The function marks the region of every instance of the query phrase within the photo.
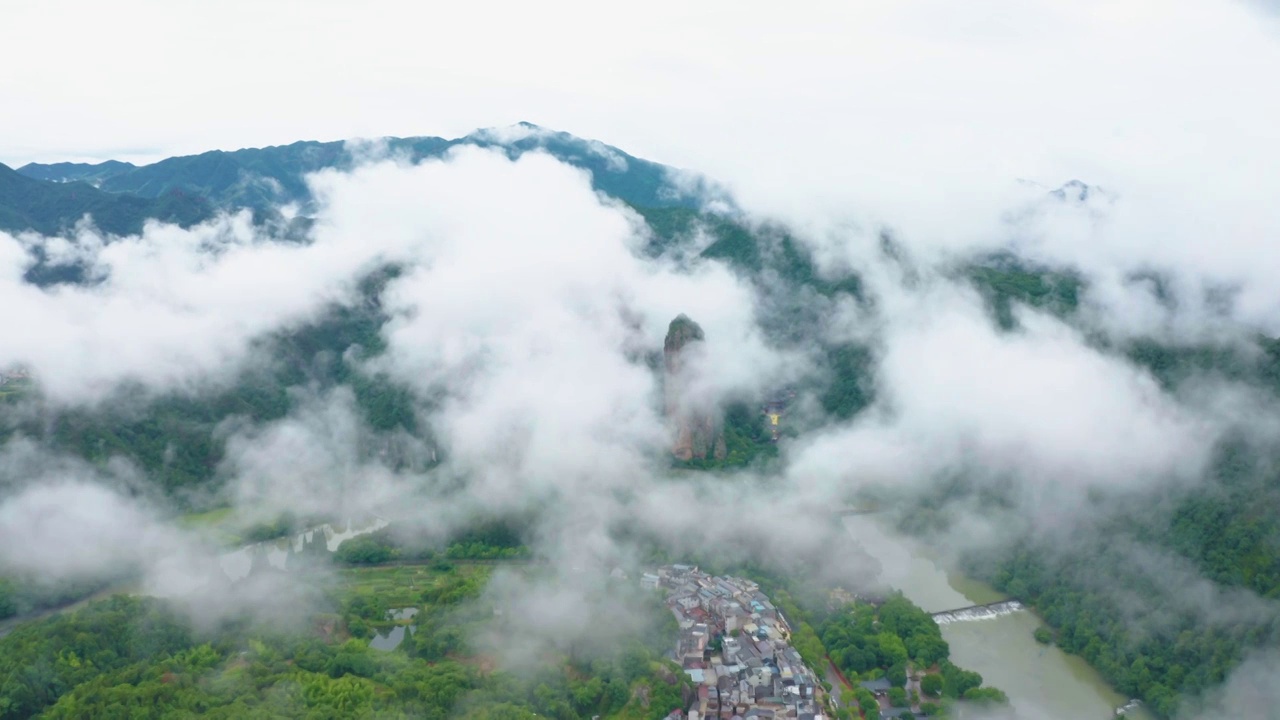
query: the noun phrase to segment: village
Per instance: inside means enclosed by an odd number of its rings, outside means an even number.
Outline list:
[[[697,700],[687,713],[688,720],[713,717],[728,720],[822,720],[825,695],[824,687],[790,642],[791,626],[755,582],[739,578],[712,576],[691,565],[669,565],[642,576],[640,585],[647,589],[663,589],[667,594],[666,604],[675,616],[681,630],[674,656],[697,687]]]

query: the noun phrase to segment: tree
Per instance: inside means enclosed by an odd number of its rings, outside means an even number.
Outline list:
[[[941,696],[943,692],[944,682],[942,677],[937,674],[927,674],[920,680],[920,687],[922,692],[927,696],[936,698]]]
[[[994,687],[975,687],[967,690],[963,693],[962,698],[967,701],[978,702],[1007,703],[1008,699],[1004,692]]]
[[[13,584],[9,579],[0,577],[0,619],[9,617],[17,613],[17,607],[14,599]]]
[[[969,690],[981,686],[983,680],[981,675],[975,672],[964,670],[947,661],[942,666],[942,675],[944,683],[944,694],[950,697],[958,698],[963,696]]]
[[[898,707],[907,705],[907,696],[905,690],[900,687],[894,687],[889,690],[888,695],[889,701],[892,705]]]
[[[348,631],[352,637],[367,639],[374,633],[366,621],[362,618],[358,616],[354,616],[347,622]]]
[[[901,638],[889,632],[881,632],[877,638],[880,660],[883,666],[890,667],[898,665],[905,665],[908,659],[908,652]]]

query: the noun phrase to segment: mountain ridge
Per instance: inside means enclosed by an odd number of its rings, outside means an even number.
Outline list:
[[[118,235],[135,234],[141,231],[146,220],[153,219],[189,226],[210,216],[213,209],[201,198],[175,189],[149,198],[132,195],[117,195],[99,189],[85,181],[55,182],[34,179],[0,163],[0,229],[16,232],[33,231],[48,235],[68,230],[87,215],[92,217],[98,228],[107,233]]]
[[[613,146],[524,122],[505,127],[480,129],[454,140],[433,136],[390,137],[328,141],[302,140],[290,144],[232,150],[212,150],[194,155],[176,156],[140,166],[113,160],[95,164],[75,163],[28,163],[15,171],[30,179],[61,184],[85,181],[106,192],[156,199],[176,190],[207,199],[215,208],[232,210],[249,209],[262,213],[287,203],[309,204],[311,199],[305,176],[323,169],[348,169],[358,163],[361,146],[367,143],[391,156],[401,156],[415,162],[444,156],[452,148],[466,145],[504,150],[513,159],[527,152],[542,150],[569,164],[591,172],[594,189],[638,207],[697,209],[702,203],[701,192],[710,188],[710,182],[699,180],[690,194],[677,188],[672,176],[680,170],[631,155]]]

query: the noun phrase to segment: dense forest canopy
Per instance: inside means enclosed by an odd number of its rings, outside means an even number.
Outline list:
[[[486,576],[468,567],[418,571],[410,576],[392,569],[375,576],[359,570],[330,593],[328,610],[314,616],[312,632],[281,632],[262,625],[234,623],[213,629],[198,627],[157,600],[119,596],[67,614],[22,626],[0,640],[0,718],[161,717],[192,713],[210,717],[525,717],[548,715],[565,718],[622,717],[657,720],[683,704],[688,680],[661,656],[675,635],[668,623],[612,653],[590,658],[561,655],[532,675],[481,671],[487,661],[467,643],[467,626],[495,622],[471,605],[464,616],[450,610],[479,596]],[[403,642],[394,651],[372,649],[368,640],[374,628],[385,632],[397,623],[388,619],[387,602],[425,608],[414,617]],[[672,621],[662,608],[654,607],[654,622]]]

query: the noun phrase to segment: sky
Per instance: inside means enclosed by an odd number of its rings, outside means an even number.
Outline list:
[[[290,416],[256,427],[228,424],[228,457],[218,471],[233,504],[259,510],[380,508],[411,492],[425,498],[423,522],[447,525],[472,512],[552,507],[534,547],[563,569],[627,554],[606,535],[619,517],[681,543],[748,546],[784,557],[822,551],[832,539],[816,527],[779,543],[728,520],[766,497],[774,511],[798,518],[877,481],[916,487],[957,468],[1017,481],[1017,507],[1041,530],[1069,532],[1095,494],[1158,491],[1199,478],[1215,440],[1245,423],[1275,435],[1274,407],[1220,379],[1172,392],[1093,340],[1152,336],[1175,342],[1240,343],[1255,328],[1280,334],[1280,139],[1280,94],[1270,90],[1280,62],[1280,21],[1270,3],[1197,0],[1102,2],[901,0],[784,5],[719,1],[602,8],[599,2],[424,5],[386,2],[75,3],[8,0],[3,13],[0,78],[0,162],[136,159],[318,139],[465,133],[524,120],[596,140],[725,182],[752,221],[785,221],[832,274],[856,269],[875,300],[874,312],[838,306],[819,331],[872,344],[877,403],[849,422],[833,422],[786,447],[777,487],[654,483],[652,461],[667,441],[656,378],[636,357],[661,345],[668,320],[685,311],[707,330],[707,398],[751,396],[822,370],[815,353],[765,343],[755,314],[758,290],[720,265],[638,257],[646,233],[635,214],[594,194],[584,174],[537,153],[517,160],[469,147],[416,166],[385,159],[310,178],[321,208],[311,244],[276,244],[238,215],[188,229],[160,226],[108,243],[85,227],[65,239],[0,236],[0,307],[15,307],[0,365],[29,364],[53,407],[94,407],[127,385],[141,393],[204,392],[255,363],[255,338],[314,319],[329,303],[351,303],[359,276],[387,261],[406,265],[382,296],[392,319],[380,330],[388,353],[360,369],[406,385],[449,456],[443,472],[421,477],[372,462],[349,390],[300,387]],[[109,556],[145,565],[154,585],[168,586],[175,562],[136,549],[177,546],[177,556],[211,558],[167,522],[162,500],[122,492],[142,485],[136,468],[92,468],[12,442],[0,449],[0,537],[46,532],[52,555],[23,560],[0,551],[0,563],[80,572]],[[1078,324],[1024,310],[1019,334],[996,333],[978,295],[945,274],[953,256],[1013,243],[1027,257],[1077,267],[1091,282]],[[85,261],[101,283],[46,291],[22,280],[33,247]],[[1142,269],[1164,270],[1180,304],[1170,310],[1124,278]],[[1046,191],[1076,178],[1106,189],[1084,203],[1047,202]],[[1211,287],[1231,287],[1236,301],[1224,318],[1202,296]],[[878,254],[881,227],[902,240],[906,262]],[[965,527],[975,544],[1001,535],[980,517]],[[469,480],[462,497],[448,495],[449,473]],[[402,438],[411,453],[433,452],[425,438]],[[706,519],[704,502],[726,511]],[[1248,668],[1236,682],[1257,686]]]
[[[908,227],[939,240],[981,231],[1018,178],[1056,185],[1075,177],[1162,205],[1182,224],[1201,223],[1208,208],[1231,207],[1234,227],[1260,239],[1279,225],[1275,203],[1263,202],[1273,188],[1280,152],[1272,138],[1280,113],[1280,96],[1267,90],[1280,62],[1280,24],[1268,3],[1233,0],[1136,0],[1128,3],[985,0],[962,5],[936,0],[805,3],[798,7],[716,0],[691,4],[661,0],[632,8],[604,9],[592,2],[423,4],[380,0],[359,5],[325,0],[188,4],[130,0],[108,6],[63,0],[10,0],[4,8],[6,32],[0,62],[21,70],[0,77],[0,163],[100,158],[145,158],[293,142],[390,135],[458,135],[524,120],[607,142],[638,155],[717,176],[762,210],[812,218],[814,210]]]

